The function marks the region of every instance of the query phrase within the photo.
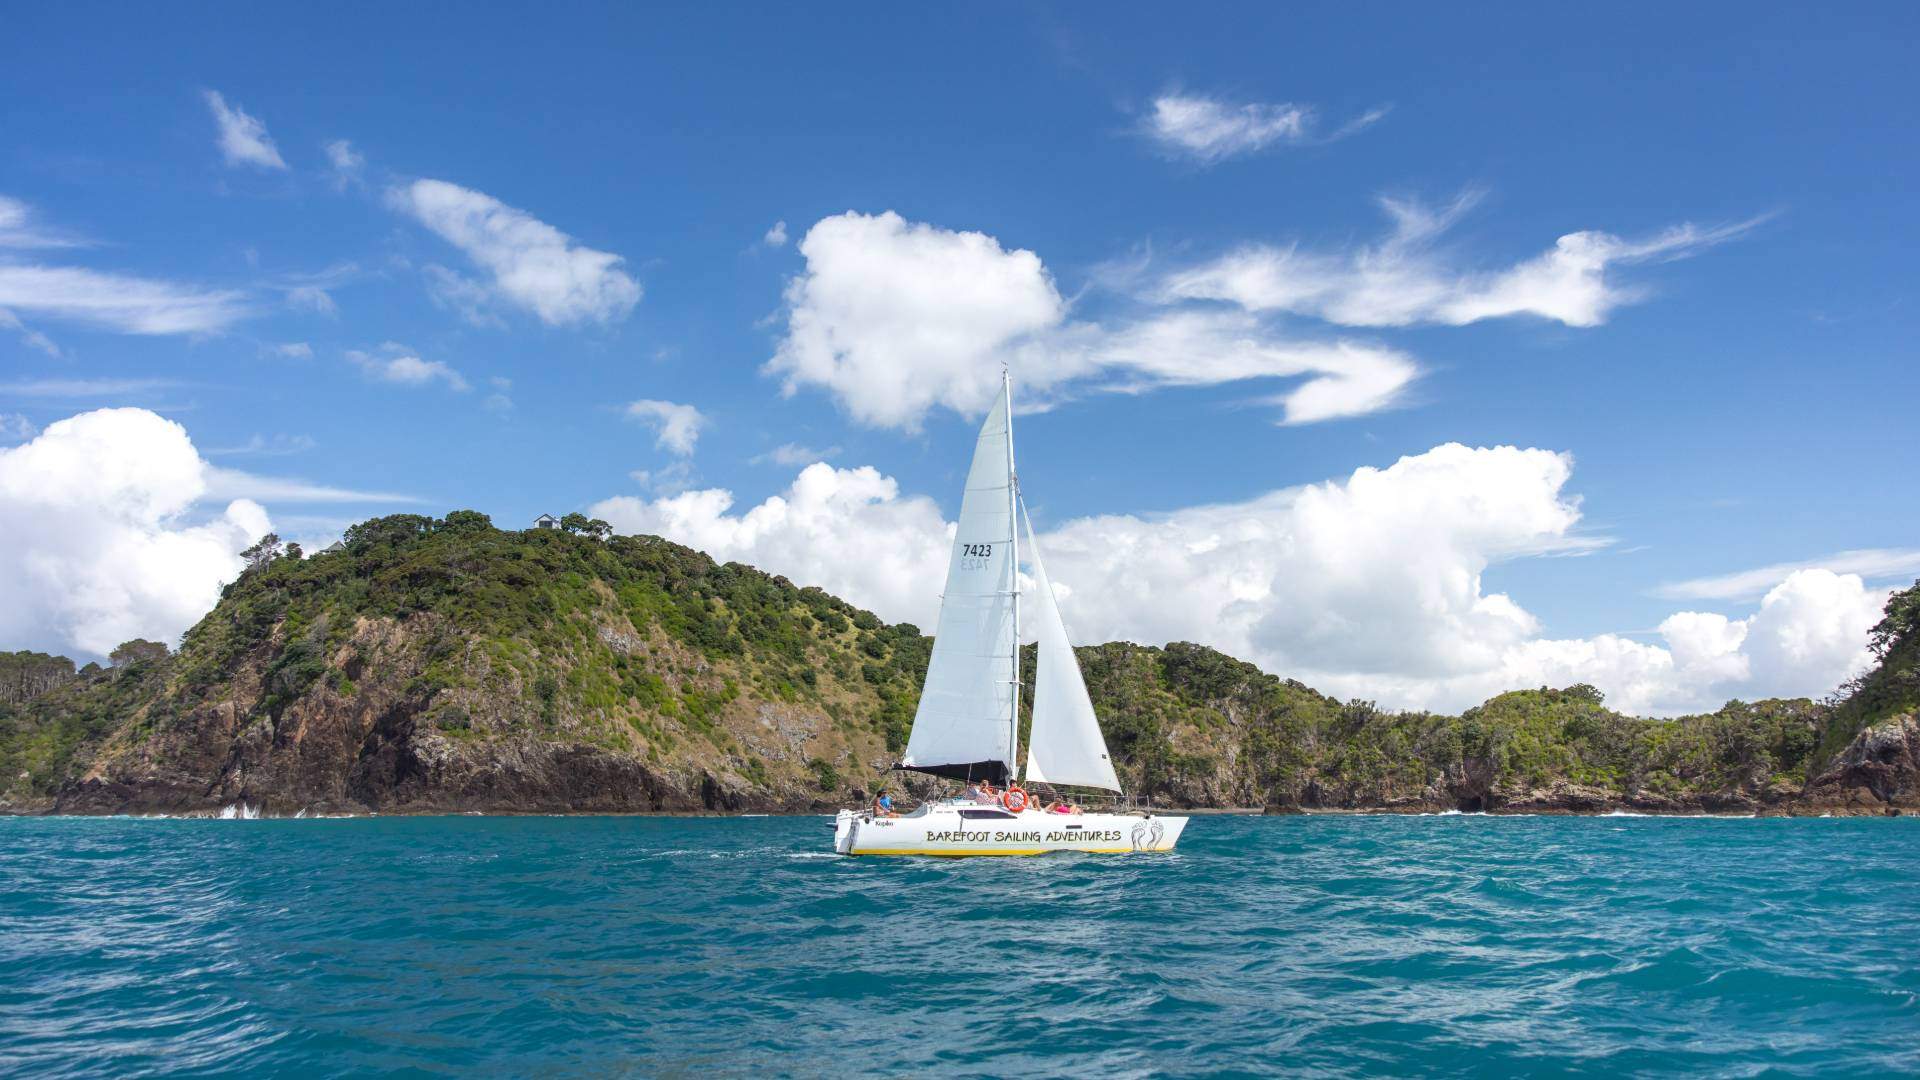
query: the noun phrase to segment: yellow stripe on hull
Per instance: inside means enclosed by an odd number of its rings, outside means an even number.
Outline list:
[[[991,856],[1032,856],[1056,853],[1077,852],[1104,854],[1129,854],[1136,853],[1135,849],[1128,847],[1113,848],[999,849],[935,850],[888,849],[884,850],[856,850],[848,853],[857,856],[924,856],[947,857]]]

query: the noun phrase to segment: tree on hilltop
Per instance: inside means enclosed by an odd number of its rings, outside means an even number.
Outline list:
[[[474,510],[456,510],[448,513],[436,526],[436,531],[463,533],[488,531],[493,528],[490,516]]]
[[[1920,632],[1920,580],[1911,587],[1892,593],[1884,608],[1884,618],[1869,631],[1869,645],[1875,656],[1883,660],[1895,649]]]
[[[124,668],[133,664],[164,658],[169,654],[169,647],[161,642],[136,638],[123,643],[113,649],[109,655],[109,660],[115,668]]]
[[[269,532],[252,545],[241,552],[241,556],[248,563],[244,572],[250,572],[258,570],[270,563],[281,554],[283,547],[281,538],[275,533]]]
[[[582,513],[574,512],[565,515],[560,522],[560,528],[571,534],[584,534],[602,540],[612,533],[610,524],[600,519],[591,519]]]

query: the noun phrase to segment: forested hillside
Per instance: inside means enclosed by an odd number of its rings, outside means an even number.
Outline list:
[[[928,793],[938,781],[887,771],[906,740],[931,642],[912,624],[889,624],[828,594],[651,537],[609,537],[601,523],[574,517],[569,530],[503,531],[465,510],[439,519],[397,514],[351,528],[339,549],[308,556],[269,542],[174,653],[153,642],[128,642],[107,669],[38,654],[0,655],[0,808],[16,811],[211,813],[238,803],[270,813],[490,811],[704,811],[821,809],[865,798],[882,783]],[[1877,812],[1915,806],[1920,586],[1896,595],[1873,639],[1882,664],[1830,701],[1734,702],[1711,714],[1662,721],[1615,714],[1591,686],[1506,693],[1458,716],[1380,710],[1365,702],[1341,702],[1202,646],[1113,643],[1079,650],[1113,754],[1130,789],[1168,805],[1418,809]]]

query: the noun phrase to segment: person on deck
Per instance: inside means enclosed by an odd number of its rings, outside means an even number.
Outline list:
[[[877,817],[898,817],[892,798],[889,792],[882,790],[877,795],[874,801],[873,813]]]
[[[983,805],[996,805],[999,800],[999,794],[990,780],[981,780],[979,796],[976,801]]]
[[[982,792],[977,782],[969,782],[963,797],[967,801],[975,804],[982,802]]]

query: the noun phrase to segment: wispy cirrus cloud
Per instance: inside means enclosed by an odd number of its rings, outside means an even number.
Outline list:
[[[10,311],[0,308],[0,330],[9,330],[15,332],[25,344],[42,352],[51,357],[60,358],[63,354],[57,343],[45,334],[26,325]]]
[[[425,500],[405,494],[344,488],[298,478],[266,476],[218,466],[206,466],[206,489],[203,497],[215,499],[247,499],[257,501],[287,503],[418,503]]]
[[[230,104],[217,90],[205,90],[203,96],[215,120],[218,131],[218,145],[227,164],[231,166],[245,165],[274,170],[286,170],[287,166],[262,122],[235,104]]]
[[[488,411],[503,416],[511,413],[514,409],[514,402],[510,394],[513,384],[510,378],[499,376],[492,376],[487,380],[493,391],[483,400],[482,407]]]
[[[31,207],[24,201],[0,194],[0,249],[24,250],[29,249],[67,248],[86,246],[86,242],[77,236],[46,226],[38,221]]]
[[[0,384],[0,398],[107,398],[145,394],[187,385],[179,380],[164,378],[50,378],[21,380]]]
[[[325,289],[316,285],[298,285],[287,289],[287,303],[293,308],[333,317],[338,315],[338,308],[330,293]]]
[[[12,443],[25,441],[34,437],[40,429],[28,417],[19,413],[0,413],[0,442]]]
[[[629,472],[630,479],[638,486],[659,496],[678,494],[689,489],[695,481],[696,474],[692,459],[682,458],[662,468],[650,470],[633,470]]]
[[[1183,92],[1167,92],[1155,98],[1141,119],[1141,131],[1165,151],[1206,165],[1254,153],[1271,147],[1330,141],[1356,133],[1383,118],[1389,111],[1384,107],[1372,109],[1325,136],[1316,135],[1317,112],[1310,106],[1288,103],[1238,102],[1223,98]]]
[[[0,309],[126,334],[155,336],[219,332],[251,313],[244,293],[236,290],[199,288],[165,281],[75,267],[0,263]]]
[[[245,443],[237,446],[218,448],[208,448],[202,452],[207,456],[286,456],[303,453],[315,448],[318,444],[311,436],[300,434],[291,435],[283,433],[268,437],[256,433]]]
[[[1506,268],[1488,271],[1462,268],[1462,258],[1439,247],[1441,237],[1477,204],[1482,193],[1469,190],[1437,210],[1411,199],[1380,199],[1393,227],[1381,242],[1344,251],[1312,252],[1294,246],[1250,245],[1212,261],[1171,274],[1160,286],[1166,300],[1225,300],[1253,312],[1288,312],[1354,328],[1424,324],[1461,325],[1493,318],[1530,315],[1577,327],[1599,326],[1618,307],[1644,298],[1645,290],[1618,282],[1611,271],[1633,264],[1684,258],[1743,236],[1766,218],[1712,226],[1683,223],[1635,240],[1593,230],[1564,234],[1549,251]]]
[[[387,204],[415,220],[466,255],[491,281],[481,283],[439,268],[435,294],[448,297],[459,306],[474,308],[485,299],[497,300],[531,312],[548,325],[606,324],[626,318],[643,294],[640,284],[620,268],[625,261],[618,255],[585,247],[557,228],[485,194],[441,180],[421,179],[388,190]]]
[[[1781,563],[1735,572],[1662,584],[1654,590],[1654,595],[1668,599],[1748,600],[1760,598],[1777,583],[1800,570],[1821,570],[1843,575],[1853,574],[1868,582],[1902,581],[1920,576],[1920,548],[1874,548],[1848,550],[1810,559]]]
[[[58,356],[59,348],[43,333],[27,324],[25,319],[45,319],[124,334],[149,335],[215,333],[252,313],[244,293],[230,289],[215,289],[76,266],[16,261],[8,252],[82,247],[84,243],[39,223],[26,202],[0,196],[0,327],[15,331],[36,348]]]
[[[817,462],[824,462],[838,456],[842,452],[839,446],[831,446],[824,449],[815,449],[795,443],[786,443],[749,459],[749,464],[759,465],[770,464],[783,467],[796,468]]]
[[[286,304],[290,309],[336,318],[340,310],[332,292],[364,274],[358,263],[344,261],[331,264],[318,271],[304,271],[279,274],[265,282],[266,287],[280,291],[284,296]]]

